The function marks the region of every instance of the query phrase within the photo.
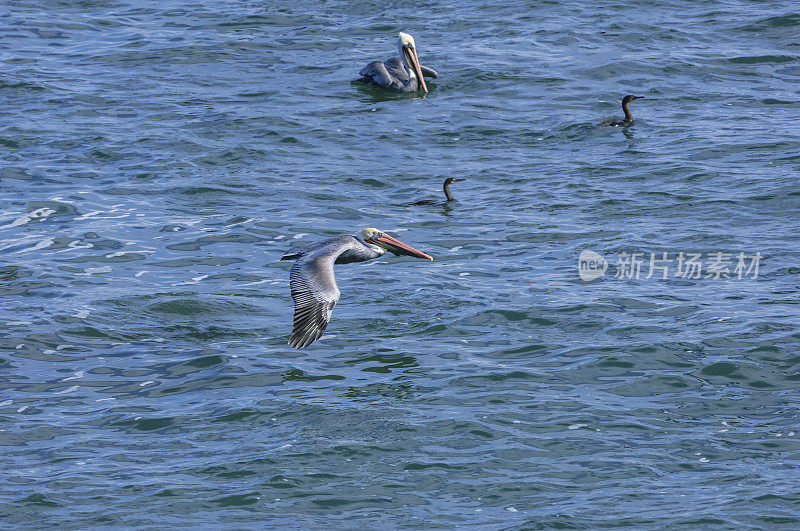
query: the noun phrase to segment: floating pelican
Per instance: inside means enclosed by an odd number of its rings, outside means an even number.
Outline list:
[[[362,76],[359,81],[399,92],[417,92],[421,87],[424,93],[428,92],[424,77],[438,78],[437,72],[420,64],[413,37],[400,31],[398,41],[398,49],[400,57],[391,58],[385,62],[375,61],[371,62],[358,73]]]
[[[461,178],[457,178],[449,177],[444,181],[443,188],[446,199],[446,202],[451,202],[456,200],[452,195],[449,189],[451,184],[455,182],[464,181],[465,179]],[[419,206],[424,205],[435,205],[441,203],[437,200],[429,199],[427,200],[421,200],[414,203],[414,204]]]
[[[622,101],[622,108],[625,115],[624,120],[619,121],[611,119],[605,121],[600,124],[602,126],[621,126],[625,127],[633,125],[633,118],[629,108],[629,103],[636,99],[642,99],[643,97],[631,95],[626,95]]]
[[[286,253],[280,260],[297,260],[291,269],[290,276],[290,284],[291,294],[294,301],[294,315],[293,330],[288,343],[292,348],[303,348],[318,339],[327,327],[332,311],[340,295],[334,276],[333,265],[347,263],[365,261],[382,256],[387,251],[397,255],[407,255],[433,260],[430,256],[405,244],[375,228],[367,228],[355,234],[347,234],[314,243],[306,247]]]

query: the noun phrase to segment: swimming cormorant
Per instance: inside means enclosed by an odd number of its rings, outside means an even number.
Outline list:
[[[610,119],[605,121],[600,124],[602,126],[620,126],[625,127],[633,125],[633,118],[629,108],[629,103],[634,100],[644,98],[640,96],[626,95],[622,101],[622,108],[625,115],[624,119],[620,121],[618,120]]]
[[[446,198],[446,202],[450,202],[455,201],[455,199],[450,192],[449,188],[452,183],[466,180],[467,179],[449,177],[444,181],[443,188],[444,193]],[[421,200],[414,203],[414,205],[433,205],[440,204],[440,201],[431,199],[426,200]]]

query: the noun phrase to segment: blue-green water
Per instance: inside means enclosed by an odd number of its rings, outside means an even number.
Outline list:
[[[70,2],[13,0],[0,5],[0,503],[3,527],[182,526],[373,528],[662,527],[797,528],[800,524],[800,350],[798,213],[800,209],[800,13],[795,2],[505,2],[498,6],[470,0],[448,4],[387,2]],[[435,257],[434,263],[396,256],[336,268],[342,296],[324,338],[301,352],[287,348],[292,308],[283,253],[291,246],[374,225]],[[729,254],[761,255],[757,278],[644,278],[616,278],[613,265],[601,280],[581,281],[577,256],[590,248],[614,262],[624,253]],[[422,62],[440,71],[427,98],[388,95],[350,84],[364,63],[393,56],[399,29],[414,34]],[[619,99],[628,92],[646,97],[631,105],[637,122],[628,131],[595,125],[620,114]],[[447,207],[408,206],[416,200],[437,196],[446,176],[466,177],[452,188],[459,202]]]

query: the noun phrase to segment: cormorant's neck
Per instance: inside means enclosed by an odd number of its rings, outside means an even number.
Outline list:
[[[633,120],[631,112],[629,108],[629,103],[631,102],[624,102],[622,105],[623,110],[625,115],[625,121],[631,121]]]
[[[454,201],[455,200],[451,193],[450,192],[449,188],[451,183],[445,183],[443,187],[444,193],[448,202],[450,201]]]

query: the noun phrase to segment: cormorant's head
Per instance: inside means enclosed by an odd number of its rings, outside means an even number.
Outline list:
[[[636,99],[640,99],[644,97],[631,95],[627,95],[623,98],[622,103],[625,104],[626,104]]]
[[[450,177],[446,179],[444,183],[445,186],[449,186],[451,183],[467,180],[462,178],[456,178]]]

